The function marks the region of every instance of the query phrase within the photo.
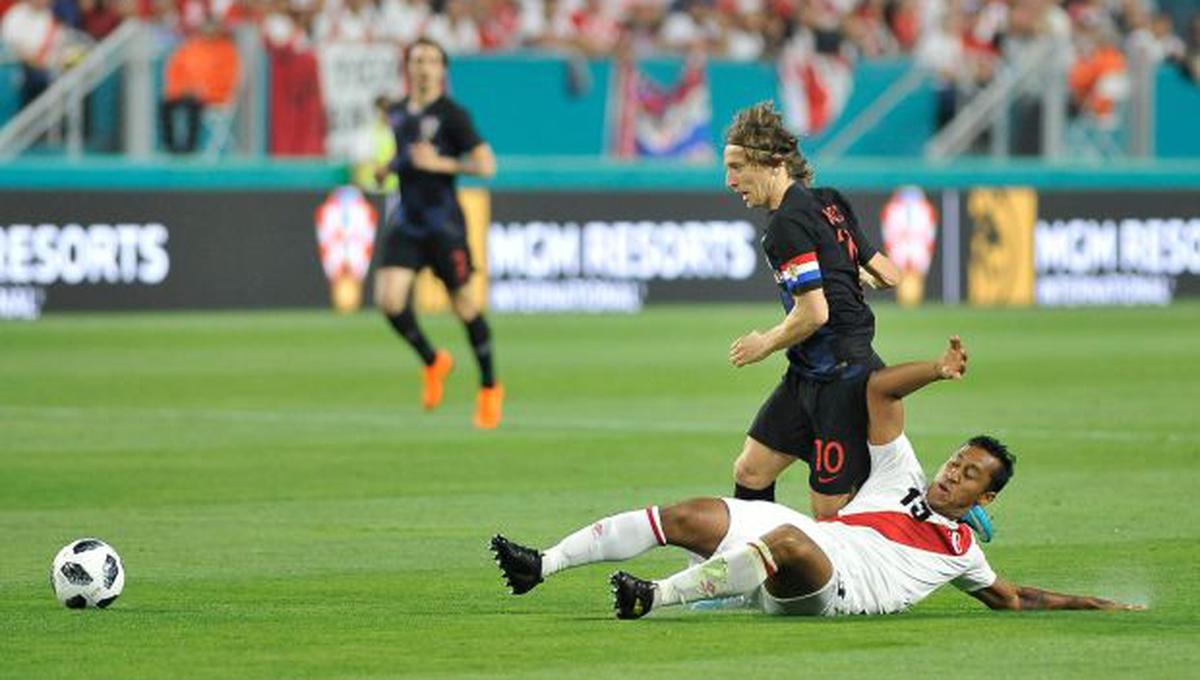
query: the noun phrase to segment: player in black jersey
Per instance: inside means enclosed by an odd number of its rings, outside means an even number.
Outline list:
[[[444,379],[454,364],[449,352],[434,349],[420,329],[410,304],[413,284],[417,271],[429,266],[450,292],[453,310],[465,326],[480,369],[482,385],[477,398],[475,426],[492,429],[500,424],[503,388],[495,379],[490,328],[467,287],[473,267],[467,243],[465,220],[456,195],[456,175],[465,174],[488,178],[494,176],[496,165],[492,150],[476,131],[467,112],[445,95],[447,55],[440,45],[426,38],[411,43],[404,60],[410,95],[389,109],[389,120],[395,136],[397,154],[380,176],[395,172],[400,180],[400,203],[390,214],[375,284],[376,303],[398,334],[412,346],[425,365],[422,401],[426,409],[434,409],[442,400]]]
[[[728,358],[737,367],[757,362],[777,351],[786,349],[789,370],[758,412],[735,466],[736,498],[774,500],[775,479],[798,458],[809,463],[810,496],[814,517],[832,517],[848,501],[870,472],[864,392],[869,373],[885,365],[872,349],[875,317],[863,298],[863,280],[875,287],[891,287],[899,280],[898,268],[866,239],[848,202],[835,189],[811,188],[812,170],[798,149],[796,137],[786,130],[778,113],[768,101],[739,112],[727,134],[724,158],[727,187],[740,195],[748,207],[766,207],[771,215],[761,242],[777,282],[787,317],[768,331],[747,333],[732,344]]]

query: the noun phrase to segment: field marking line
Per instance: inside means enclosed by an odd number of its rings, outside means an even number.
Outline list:
[[[458,422],[457,414],[438,416],[422,414],[416,419],[401,413],[366,410],[273,410],[194,408],[41,407],[0,404],[0,416],[37,417],[60,419],[84,416],[127,416],[131,418],[204,419],[234,423],[339,425],[406,426],[418,420],[423,424]],[[689,421],[595,418],[531,418],[510,415],[505,424],[506,429],[554,432],[569,431],[676,433],[741,435],[748,426],[749,419],[723,421],[710,419]],[[1035,427],[996,427],[986,429],[998,436],[1056,437],[1081,440],[1135,442],[1164,441],[1171,443],[1200,443],[1200,433],[1161,433],[1106,429],[1066,429]],[[964,429],[922,426],[911,431],[915,435],[964,435]]]

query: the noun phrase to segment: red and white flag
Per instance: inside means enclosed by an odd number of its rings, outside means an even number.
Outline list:
[[[778,60],[779,92],[785,122],[794,133],[810,136],[822,134],[842,112],[853,88],[853,64],[843,55],[817,52],[809,41],[793,40],[783,52]]]

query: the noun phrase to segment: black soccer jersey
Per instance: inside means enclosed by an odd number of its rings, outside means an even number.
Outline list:
[[[844,363],[869,363],[873,355],[874,315],[865,301],[858,273],[859,264],[866,264],[877,251],[861,231],[850,205],[836,190],[827,188],[809,189],[797,183],[788,189],[778,210],[773,212],[762,240],[762,245],[779,287],[785,311],[790,312],[794,304],[793,295],[822,287],[829,307],[829,321],[806,340],[788,349],[789,368],[808,378],[829,379],[836,375]]]
[[[430,142],[440,155],[457,158],[469,152],[483,142],[473,125],[467,111],[443,95],[416,114],[409,110],[407,98],[396,104],[389,111],[389,121],[395,137],[396,155],[390,166],[399,176],[401,204],[391,218],[391,223],[406,231],[427,234],[440,230],[465,231],[462,214],[456,198],[456,176],[452,174],[432,173],[416,169],[411,163],[411,145],[424,141]]]

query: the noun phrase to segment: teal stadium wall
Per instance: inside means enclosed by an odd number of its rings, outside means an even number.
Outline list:
[[[585,63],[586,88],[574,89],[568,60],[537,54],[457,58],[451,67],[452,92],[473,111],[483,132],[500,154],[601,156],[606,146],[607,95],[615,68],[610,60]],[[1162,66],[1157,70],[1156,147],[1159,156],[1167,158],[1200,158],[1200,88],[1172,66]],[[926,83],[892,111],[880,126],[860,139],[848,152],[857,156],[917,156],[933,131],[933,91]],[[710,63],[713,118],[712,140],[716,145],[734,112],[748,103],[775,97],[777,84],[774,64],[719,62]],[[860,63],[855,70],[855,86],[844,113],[826,133],[804,141],[807,148],[814,153],[911,66],[909,60],[898,59]],[[96,133],[90,150],[101,153],[115,147],[118,132],[119,84],[114,76],[91,100],[92,124]],[[7,121],[16,111],[19,67],[10,64],[0,67],[0,121]],[[679,59],[654,59],[642,64],[649,77],[664,83],[673,82],[682,67]]]

